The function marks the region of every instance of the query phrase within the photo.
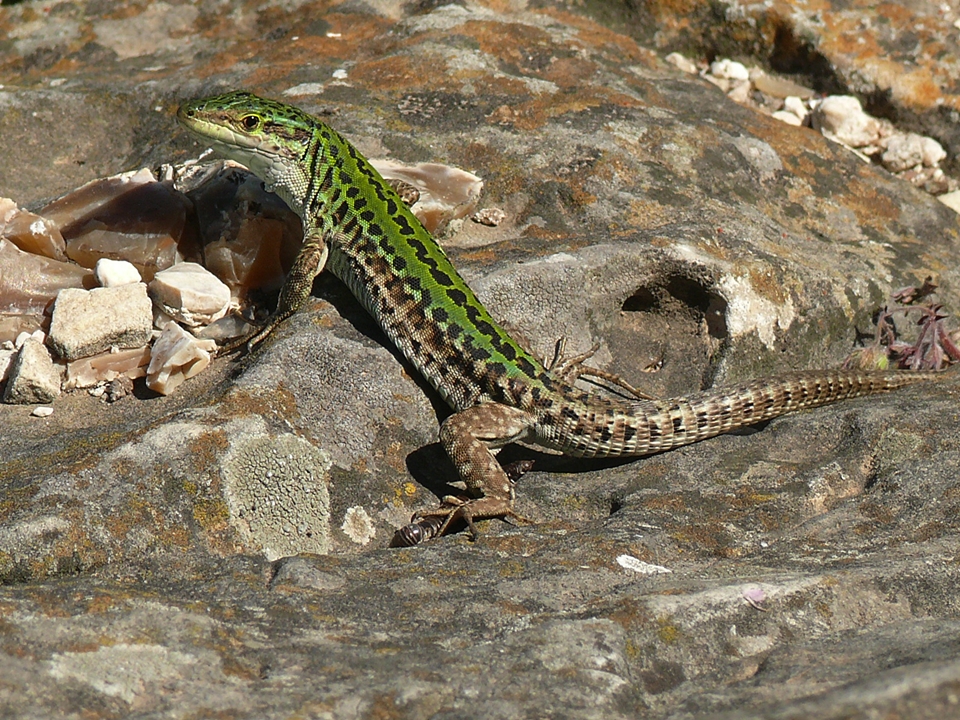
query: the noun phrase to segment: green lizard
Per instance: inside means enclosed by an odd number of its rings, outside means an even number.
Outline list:
[[[475,534],[474,518],[515,517],[513,482],[494,455],[506,443],[523,440],[569,455],[585,457],[642,456],[660,452],[801,409],[888,390],[931,377],[931,373],[871,373],[837,370],[793,374],[684,398],[623,400],[589,393],[574,386],[572,379],[585,372],[567,363],[565,372],[549,369],[496,322],[451,264],[444,251],[368,161],[346,140],[322,121],[296,108],[242,91],[184,103],[176,116],[185,127],[227,157],[246,166],[303,218],[304,244],[280,293],[277,309],[262,329],[246,339],[248,348],[263,340],[279,323],[298,310],[309,296],[315,276],[326,267],[342,280],[407,359],[455,411],[440,426],[440,440],[469,492],[467,497],[445,497],[438,508],[419,515],[419,523],[407,527],[407,544],[445,533],[454,519],[462,519]]]

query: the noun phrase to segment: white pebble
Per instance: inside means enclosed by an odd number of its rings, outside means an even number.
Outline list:
[[[947,154],[941,144],[932,138],[924,136],[921,138],[922,144],[922,150],[923,164],[927,167],[934,167],[938,166],[940,162],[946,158]]]
[[[793,114],[802,121],[808,115],[809,111],[806,105],[802,99],[796,96],[790,96],[784,99],[784,105],[783,110]]]
[[[867,146],[879,141],[880,125],[878,121],[864,112],[858,99],[852,96],[830,96],[819,104],[813,114],[813,128],[820,130],[824,136],[854,148]]]
[[[697,66],[690,60],[678,52],[673,52],[666,56],[665,60],[682,71],[691,74],[697,74],[698,70]]]
[[[31,413],[32,416],[39,417],[48,417],[53,414],[54,410],[53,407],[47,406],[37,406]]]
[[[727,59],[711,62],[710,71],[715,77],[733,80],[745,81],[749,80],[750,76],[749,72],[745,66],[741,63]]]
[[[938,200],[952,209],[956,212],[960,214],[960,190],[959,190],[937,196]]]
[[[726,96],[736,103],[743,104],[749,100],[752,87],[751,83],[748,81],[736,81],[731,89]]]
[[[774,118],[791,125],[798,126],[802,126],[803,122],[798,116],[791,112],[782,110],[771,113]]]
[[[141,275],[134,265],[127,261],[102,258],[97,261],[94,272],[98,282],[103,287],[110,287],[141,282]]]

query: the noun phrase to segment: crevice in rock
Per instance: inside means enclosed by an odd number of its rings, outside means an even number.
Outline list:
[[[661,285],[640,287],[622,303],[621,309],[626,312],[662,313],[667,312],[677,313],[682,306],[699,321],[703,321],[710,337],[721,342],[728,338],[728,331],[726,320],[727,302],[720,295],[697,280],[678,274],[670,274]]]

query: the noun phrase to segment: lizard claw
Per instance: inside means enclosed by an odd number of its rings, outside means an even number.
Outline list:
[[[390,543],[390,547],[410,547],[444,535],[452,525],[459,521],[465,523],[473,541],[481,535],[474,523],[474,519],[500,518],[513,520],[522,524],[529,524],[531,521],[515,512],[508,500],[491,497],[471,499],[454,496],[446,496],[438,508],[416,513],[413,517],[411,523],[398,529]]]

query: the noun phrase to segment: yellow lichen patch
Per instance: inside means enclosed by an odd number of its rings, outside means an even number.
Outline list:
[[[661,642],[667,645],[673,645],[678,642],[682,634],[680,629],[673,623],[671,618],[665,616],[657,617],[657,635]]]
[[[204,531],[211,532],[218,532],[227,528],[229,524],[229,510],[225,502],[219,498],[200,498],[193,505],[193,517]]]

